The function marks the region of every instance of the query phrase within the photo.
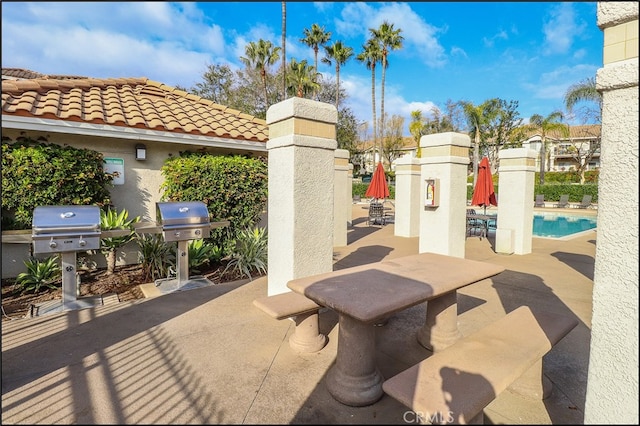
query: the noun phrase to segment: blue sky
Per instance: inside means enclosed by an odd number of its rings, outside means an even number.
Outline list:
[[[432,106],[443,107],[447,99],[468,101],[478,104],[493,97],[519,101],[520,116],[526,120],[533,114],[547,115],[555,110],[564,111],[563,96],[569,86],[595,75],[602,66],[603,35],[596,23],[596,2],[287,2],[287,58],[306,59],[313,64],[313,50],[300,42],[304,29],[316,23],[332,33],[332,41],[341,40],[358,54],[369,35],[369,28],[377,28],[385,19],[403,31],[404,47],[390,53],[385,88],[385,113],[404,116],[407,128],[412,110],[428,112]],[[66,74],[96,77],[146,77],[173,86],[190,87],[201,81],[208,64],[224,63],[238,68],[247,43],[262,38],[281,46],[281,2],[72,2],[6,2],[2,1],[2,66],[27,69],[47,74]],[[353,57],[341,70],[340,79],[349,96],[349,105],[360,122],[371,120],[371,72]],[[334,76],[334,68],[320,62],[319,72]],[[379,111],[381,74],[377,72],[376,102]],[[568,118],[569,123],[580,124],[578,120]]]

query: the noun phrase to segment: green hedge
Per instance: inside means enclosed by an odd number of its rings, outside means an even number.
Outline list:
[[[365,194],[367,189],[369,185],[369,183],[353,183],[352,188],[352,196],[359,196],[363,199],[366,199]],[[389,185],[389,190],[390,194],[389,199],[395,199],[395,186],[391,185],[390,187]]]
[[[536,184],[534,187],[534,195],[532,201],[535,201],[535,194],[543,194],[545,202],[555,202],[559,201],[561,195],[565,194],[569,194],[569,201],[578,203],[581,202],[584,195],[591,195],[593,204],[598,202],[598,185],[594,184],[587,184],[583,185],[575,184],[546,184],[541,186]],[[473,193],[473,187],[469,184],[467,187],[467,200],[471,200]],[[499,193],[498,186],[494,184],[494,189],[497,195]]]
[[[36,140],[26,137],[20,137],[14,142],[5,138],[2,143],[2,229],[29,229],[32,225],[33,210],[38,206],[57,205],[95,205],[102,206],[110,204],[110,191],[114,175],[105,172],[103,166],[104,162],[102,153],[90,150],[50,144],[45,140]]]

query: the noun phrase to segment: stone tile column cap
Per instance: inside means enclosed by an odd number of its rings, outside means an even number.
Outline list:
[[[499,151],[499,158],[502,159],[531,158],[537,158],[537,151],[532,149],[526,148],[514,148],[510,149],[503,149]]]
[[[297,97],[293,97],[271,106],[267,111],[266,118],[267,125],[275,123],[292,117],[299,118],[303,118],[321,122],[333,124],[337,123],[337,108],[333,105],[304,98]]]
[[[334,154],[336,159],[340,158],[345,159],[349,159],[350,155],[349,151],[345,149],[336,149]]]
[[[443,133],[426,135],[421,137],[420,142],[421,147],[455,146],[463,147],[467,148],[471,146],[471,144],[469,136],[465,134],[456,132],[445,132]]]

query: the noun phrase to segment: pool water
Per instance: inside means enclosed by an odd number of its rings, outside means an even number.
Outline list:
[[[533,221],[533,236],[539,237],[560,238],[581,232],[596,228],[596,216],[577,216],[571,215],[549,214],[542,215],[538,214],[534,214]]]

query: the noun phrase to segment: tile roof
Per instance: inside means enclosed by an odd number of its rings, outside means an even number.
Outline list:
[[[58,78],[47,78],[17,79],[2,79],[2,117],[7,115],[78,122],[144,129],[182,134],[190,134],[266,143],[268,139],[268,129],[264,120],[255,117],[146,78],[113,78],[105,79],[68,77]]]
[[[39,78],[44,79],[85,79],[89,77],[83,76],[61,75],[48,75],[33,71],[25,69],[19,68],[2,68],[2,79],[8,78],[11,79],[35,79]]]

